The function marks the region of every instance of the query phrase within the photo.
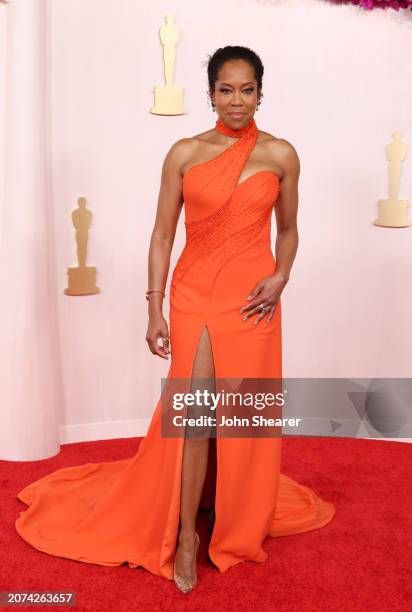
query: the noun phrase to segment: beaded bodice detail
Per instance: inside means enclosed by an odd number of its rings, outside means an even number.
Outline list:
[[[174,274],[175,281],[181,279],[189,269],[199,266],[205,257],[213,257],[215,275],[232,258],[260,243],[270,244],[271,213],[279,192],[279,179],[274,173],[267,171],[258,172],[239,183],[239,178],[252,150],[256,145],[258,130],[254,119],[238,130],[232,130],[218,118],[215,130],[237,139],[213,158],[193,166],[187,170],[183,178],[183,193],[185,205],[185,213],[186,245],[177,263]]]

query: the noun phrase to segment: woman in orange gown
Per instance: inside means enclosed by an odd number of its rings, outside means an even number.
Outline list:
[[[178,182],[182,188],[173,208],[166,196],[160,196],[156,228],[168,227],[173,236],[179,202],[184,200],[186,243],[172,275],[170,294],[170,327],[171,361],[167,380],[180,379],[194,380],[193,376],[281,379],[282,373],[280,294],[286,284],[297,247],[296,215],[299,162],[291,144],[258,130],[253,116],[260,101],[263,68],[256,53],[243,47],[228,47],[218,50],[208,63],[210,94],[219,116],[214,129],[177,143],[165,162],[162,177],[162,193],[172,193]],[[16,519],[16,528],[21,537],[34,547],[52,555],[109,566],[126,563],[133,568],[142,567],[177,584],[184,593],[194,587],[197,573],[186,569],[196,563],[197,545],[194,529],[198,507],[211,506],[214,510],[214,523],[208,547],[209,558],[221,573],[241,561],[263,562],[267,556],[262,546],[265,537],[295,534],[322,527],[332,519],[336,508],[309,488],[280,473],[281,437],[214,437],[213,452],[204,453],[207,445],[192,447],[184,435],[162,436],[162,403],[160,397],[149,428],[134,457],[124,460],[79,465],[60,469],[26,486],[17,496],[28,506]],[[167,327],[161,313],[162,286],[157,285],[164,276],[165,266],[149,273],[151,319],[147,338],[152,352],[167,358]],[[274,207],[277,221],[276,261],[271,251],[271,218]],[[179,583],[173,565],[179,554],[179,574],[186,574]],[[187,452],[199,459],[193,466],[184,460]],[[154,347],[155,338],[163,337],[164,347]],[[186,476],[186,496],[183,497],[182,476]]]

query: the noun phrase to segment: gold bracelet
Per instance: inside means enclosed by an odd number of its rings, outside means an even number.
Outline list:
[[[154,292],[162,293],[164,297],[166,295],[164,291],[154,290],[150,290],[146,291],[146,300],[150,301],[149,300],[148,294]]]

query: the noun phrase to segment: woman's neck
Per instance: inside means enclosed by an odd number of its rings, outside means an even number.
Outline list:
[[[253,117],[249,120],[247,124],[237,129],[233,129],[228,126],[218,117],[216,121],[215,129],[219,132],[228,136],[235,138],[239,138],[249,133],[250,129],[255,126],[255,121]]]

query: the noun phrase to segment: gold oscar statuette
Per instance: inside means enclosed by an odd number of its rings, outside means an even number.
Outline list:
[[[150,110],[151,113],[162,115],[179,115],[187,113],[183,106],[183,88],[174,86],[173,81],[176,51],[175,50],[180,38],[179,29],[173,22],[174,16],[171,14],[166,14],[166,24],[161,27],[159,31],[160,39],[163,49],[165,84],[161,86],[154,86],[154,96],[155,100],[154,105]]]
[[[89,228],[91,224],[92,215],[91,211],[86,208],[86,198],[80,196],[77,201],[79,207],[72,212],[72,221],[75,228],[75,235],[77,246],[77,253],[78,267],[69,267],[67,272],[68,276],[69,286],[63,290],[66,295],[89,295],[99,293],[100,289],[96,285],[96,267],[92,267],[86,266],[88,235]]]
[[[402,168],[402,163],[406,156],[408,149],[406,145],[401,139],[402,135],[400,131],[397,130],[392,133],[393,139],[386,147],[386,155],[389,162],[389,177],[390,181],[389,194],[389,198],[378,200],[378,217],[374,222],[375,225],[386,227],[407,227],[411,224],[407,217],[408,200],[398,199],[400,179]]]

